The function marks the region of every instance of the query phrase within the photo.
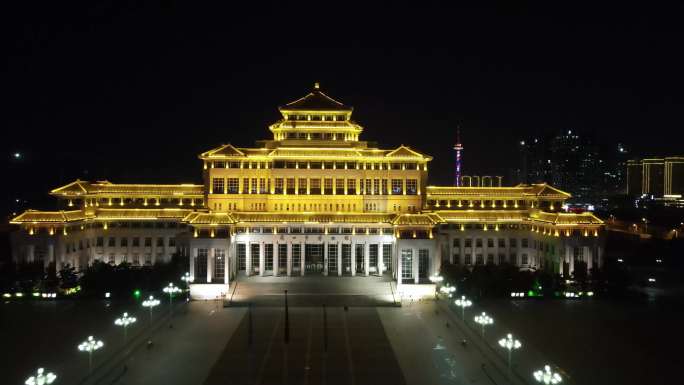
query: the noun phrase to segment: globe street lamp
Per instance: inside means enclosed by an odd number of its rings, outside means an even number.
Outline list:
[[[181,289],[176,286],[172,283],[169,283],[169,285],[163,289],[163,293],[164,292],[169,294],[170,304],[170,316],[171,318],[173,314],[172,301],[173,295],[181,291]]]
[[[547,384],[557,384],[562,382],[562,377],[558,373],[552,372],[549,365],[545,365],[543,370],[538,370],[533,373],[535,380],[540,383]]]
[[[485,330],[485,326],[493,324],[493,319],[484,312],[482,312],[482,314],[475,317],[474,318],[475,322],[481,325],[482,335],[483,339],[484,338]]]
[[[456,306],[458,306],[462,308],[462,319],[465,323],[464,313],[466,307],[468,307],[472,306],[472,301],[468,300],[465,296],[461,296],[461,298],[456,300],[455,301]]]
[[[83,351],[88,352],[89,356],[89,372],[93,371],[92,370],[92,355],[94,351],[99,349],[104,346],[102,340],[94,340],[93,336],[89,336],[87,340],[80,344],[78,346],[79,351]]]
[[[512,334],[508,333],[506,337],[501,339],[498,341],[500,346],[508,350],[508,367],[509,375],[511,370],[511,356],[513,350],[518,349],[522,346],[521,342],[518,340],[513,338]]]
[[[127,326],[135,322],[136,322],[136,318],[134,317],[129,316],[127,312],[124,312],[122,317],[116,319],[115,321],[115,325],[120,326],[122,326],[124,330],[124,343],[126,342],[127,338]]]
[[[189,298],[190,291],[189,284],[193,282],[194,282],[194,277],[191,277],[188,271],[180,278],[185,282],[186,282],[186,288],[188,293],[187,296],[186,301],[189,301],[190,297]]]
[[[157,306],[160,304],[160,300],[156,299],[152,296],[150,294],[149,299],[148,299],[142,302],[142,306],[144,307],[148,307],[149,308],[150,318],[150,324],[152,324],[152,313],[153,307]]]
[[[456,287],[452,286],[445,285],[440,288],[440,291],[445,295],[449,297],[451,297],[453,292],[456,291]]]
[[[38,368],[36,376],[30,376],[25,382],[26,385],[45,385],[52,384],[55,380],[57,376],[51,372],[45,373],[43,368]]]
[[[429,278],[430,281],[435,284],[435,299],[437,299],[437,285],[441,282],[443,281],[443,277],[437,274],[433,274],[435,275],[431,275]]]

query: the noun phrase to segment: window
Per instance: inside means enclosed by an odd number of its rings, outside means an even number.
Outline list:
[[[517,247],[517,239],[515,238],[510,238],[509,241],[510,247]]]
[[[413,278],[413,264],[412,257],[413,257],[411,249],[402,249],[401,254],[402,279],[409,279]]]
[[[527,248],[529,244],[529,240],[527,238],[523,238],[521,242],[521,246],[524,248]]]
[[[147,247],[151,247],[152,245],[152,238],[150,237],[146,237],[144,240],[144,246]]]
[[[573,248],[573,252],[574,260],[577,261],[582,261],[584,260],[583,255],[583,247],[575,247]]]
[[[275,179],[274,192],[276,194],[283,194],[284,190],[284,179],[282,178],[277,178]]]
[[[127,247],[128,245],[128,238],[124,238],[126,237],[120,239],[120,246],[123,247]]]
[[[372,180],[370,179],[366,179],[365,182],[365,194],[368,195],[372,194]]]
[[[498,238],[498,247],[500,248],[504,248],[505,246],[505,238]]]
[[[259,193],[262,194],[266,194],[270,191],[268,191],[267,180],[266,178],[259,178]]]
[[[96,247],[103,247],[104,243],[104,238],[102,237],[97,237],[96,240]]]
[[[416,195],[417,193],[417,180],[415,179],[407,179],[406,182],[406,194],[409,195]]]
[[[163,247],[164,245],[164,238],[160,237],[156,238],[156,246],[159,247]]]
[[[492,254],[488,254],[487,259],[487,264],[491,265],[494,264],[494,255]]]
[[[224,277],[225,269],[225,249],[214,249],[214,278],[218,278],[220,279]]]
[[[481,254],[477,254],[476,257],[476,264],[478,265],[482,265],[484,261],[483,260],[483,255]]]
[[[526,254],[522,254],[521,263],[523,265],[527,265],[529,261],[528,260],[528,255]]]
[[[215,194],[223,194],[224,192],[224,179],[222,178],[212,178],[212,193]]]
[[[170,237],[172,238],[169,238],[168,245],[170,247],[175,247],[176,245],[176,241],[174,237]]]
[[[492,238],[488,238],[487,241],[487,247],[492,248],[494,247],[494,239]]]
[[[298,181],[298,194],[306,194],[307,192],[307,179],[305,178],[299,178]]]
[[[132,240],[132,246],[135,247],[139,247],[140,245],[140,238],[138,237],[134,237]]]
[[[247,270],[246,267],[246,245],[243,243],[238,243],[236,246],[236,253],[238,264],[238,270],[243,271]]]
[[[476,241],[476,247],[481,248],[483,245],[483,240],[481,238],[477,238]]]
[[[381,183],[382,189],[382,195],[388,195],[388,180],[386,179],[382,179]]]
[[[317,178],[312,178],[310,181],[310,194],[320,195],[321,193],[321,179]]]
[[[228,178],[227,181],[227,191],[225,191],[229,194],[238,194],[239,192],[239,178]]]
[[[243,184],[242,193],[244,194],[248,194],[249,190],[249,178],[243,178]]]
[[[465,257],[465,262],[464,260],[465,265],[472,265],[472,256],[468,254]]]
[[[328,246],[328,270],[330,274],[336,274],[337,272],[337,264],[338,246],[337,244],[333,244],[329,243]]]
[[[509,263],[515,265],[517,264],[517,255],[515,253],[511,253],[509,257]]]
[[[339,178],[335,180],[335,193],[340,195],[344,194],[344,179]]]
[[[505,262],[505,255],[503,254],[499,254],[498,259],[498,264],[504,264]]]
[[[356,193],[356,180],[354,179],[347,179],[347,194],[352,195]]]
[[[256,178],[251,178],[250,193],[252,194],[256,194],[257,192],[257,183],[258,179]]]
[[[391,163],[391,169],[394,170],[401,170],[401,163]]]
[[[144,260],[145,265],[149,266],[152,265],[152,255],[148,253],[146,254],[145,255],[145,262]],[[161,254],[158,254],[158,257],[160,261],[161,259]]]
[[[401,195],[403,192],[403,181],[400,179],[393,179],[391,180],[392,190],[392,195]]]
[[[470,238],[466,238],[465,241],[465,247],[472,247],[472,239]]]
[[[378,195],[380,194],[380,179],[374,179],[373,182],[373,194]]]
[[[116,238],[114,237],[109,237],[108,242],[108,247],[115,247],[116,245]]]
[[[453,247],[461,248],[460,247],[460,243],[461,245],[460,238],[454,238],[453,241]]]
[[[213,168],[225,168],[225,162],[223,161],[214,161],[213,164]]]
[[[461,263],[460,260],[460,253],[454,253],[453,256],[453,263],[457,265],[459,265]]]

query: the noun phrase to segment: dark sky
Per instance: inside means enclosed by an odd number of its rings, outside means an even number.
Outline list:
[[[228,1],[217,7],[191,2],[92,1],[84,2],[20,2],[2,10],[3,68],[0,86],[3,136],[0,146],[9,166],[4,182],[23,187],[11,193],[29,201],[28,206],[50,207],[43,199],[50,188],[77,178],[150,183],[201,182],[201,170],[196,154],[225,142],[248,147],[256,140],[270,137],[266,127],[279,117],[276,107],[306,94],[317,80],[328,94],[355,107],[354,119],[366,128],[362,138],[388,148],[404,143],[433,156],[431,183],[450,183],[456,124],[461,124],[465,153],[464,167],[467,174],[505,173],[515,157],[515,145],[521,138],[548,135],[566,129],[576,130],[609,147],[624,141],[636,156],[683,154],[683,107],[682,7],[642,4],[638,7],[585,5],[575,2],[560,2],[534,7],[510,1],[504,6],[456,7],[415,1],[411,7],[387,4],[382,8],[355,7],[345,2],[332,2],[333,7],[306,8],[260,3],[252,9]],[[16,150],[24,155],[20,161],[10,160]]]

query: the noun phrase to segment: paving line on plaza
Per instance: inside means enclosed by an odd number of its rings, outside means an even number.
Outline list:
[[[263,379],[264,372],[268,362],[270,355],[273,343],[276,337],[278,331],[278,327],[280,326],[282,316],[278,318],[274,326],[272,334],[270,339],[259,371],[256,378],[255,385],[260,385]]]
[[[343,320],[343,324],[345,340],[346,349],[349,368],[350,374],[350,383],[353,385],[355,384],[355,377],[353,361],[352,357],[350,340],[349,335],[347,319],[347,312],[348,311],[344,310],[342,320]]]
[[[312,333],[313,327],[313,315],[309,311],[309,324],[307,336],[307,347],[305,359],[304,385],[307,385],[309,381],[310,368],[311,352]]]

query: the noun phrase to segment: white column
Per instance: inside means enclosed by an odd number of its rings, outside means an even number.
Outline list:
[[[232,270],[231,264],[230,262],[234,259],[232,258],[234,245],[231,243],[229,247],[226,251],[224,255],[224,284],[229,285],[230,275],[230,274]]]
[[[402,284],[402,255],[398,247],[395,247],[395,252],[397,255],[396,261],[397,261],[396,265],[396,269],[395,269],[397,274],[396,279],[397,277],[397,290],[398,288],[398,291]]]
[[[27,244],[27,249],[26,262],[32,262],[34,261],[35,253],[35,246],[32,244],[28,245]]]
[[[259,275],[264,277],[265,273],[265,247],[263,242],[260,243],[259,256]]]
[[[364,248],[364,262],[365,276],[369,276],[370,258],[369,257],[370,244],[366,241]]]
[[[342,276],[342,245],[339,241],[337,245],[337,262],[338,276]],[[345,187],[345,192],[346,190],[346,185]]]
[[[213,270],[215,254],[215,247],[214,249],[213,247],[208,249],[207,264],[207,283],[211,283],[213,278]]]
[[[248,277],[253,274],[252,273],[252,244],[248,242],[245,244],[246,250],[245,249],[246,255],[245,261],[247,265],[248,266],[245,266],[246,271],[244,272],[246,273]]]
[[[384,256],[383,253],[383,245],[382,243],[378,243],[378,250],[377,269],[378,275],[382,275],[384,271],[385,267],[383,261]]]
[[[323,244],[324,256],[324,267],[323,271],[325,276],[329,275],[328,274],[328,252],[327,243],[324,242]]]
[[[198,255],[198,248],[195,247],[191,249],[191,254],[189,260],[190,261],[189,265],[189,272],[191,277],[195,278],[195,261]]]
[[[303,276],[304,276],[305,272],[305,243],[301,243],[300,260],[300,266],[301,264],[300,271],[300,275]]]
[[[290,277],[292,272],[292,246],[291,242],[288,242],[287,247],[287,268],[286,266],[287,272],[287,276]]]
[[[413,248],[415,249],[412,249],[412,265],[413,269],[414,283],[418,284],[419,282],[419,278],[418,274],[419,270],[419,262],[418,249]]]
[[[54,245],[50,242],[47,247],[48,247],[48,254],[46,259],[44,262],[44,268],[48,268],[50,263],[54,261],[55,267],[56,270],[57,268],[55,257]]]
[[[355,245],[352,241],[351,246],[351,275],[354,276],[356,275],[356,253],[355,249],[356,249]]]
[[[583,252],[583,256],[586,263],[587,273],[589,273],[589,272],[592,267],[592,254],[593,248],[588,246],[585,246]]]
[[[273,275],[278,277],[279,273],[279,244],[276,239],[273,245],[274,249],[273,250]]]

